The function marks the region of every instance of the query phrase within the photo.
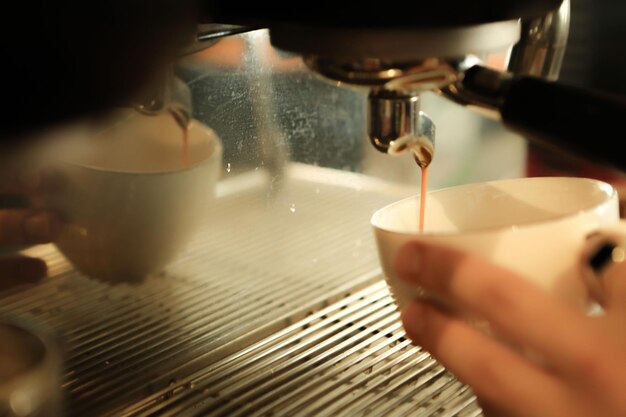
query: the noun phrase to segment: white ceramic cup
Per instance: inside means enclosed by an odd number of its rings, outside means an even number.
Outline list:
[[[46,417],[63,417],[63,401],[61,389],[62,379],[62,365],[63,359],[60,345],[56,336],[49,331],[30,319],[8,316],[4,313],[0,313],[0,416]]]
[[[124,124],[117,133],[94,139],[76,138],[54,148],[63,161],[52,165],[59,182],[54,188],[37,199],[36,205],[57,210],[65,221],[60,236],[54,243],[70,262],[80,271],[88,276],[112,283],[140,281],[148,275],[159,271],[178,255],[201,225],[209,218],[216,183],[220,174],[222,151],[220,140],[210,128],[195,120],[190,124],[188,137],[190,166],[183,166],[182,131],[168,115],[161,118],[148,118],[132,124]]]
[[[545,290],[582,309],[589,309],[587,292],[579,272],[579,258],[586,235],[598,228],[618,224],[619,220],[618,196],[614,188],[607,183],[591,179],[567,177],[533,177],[469,184],[428,192],[425,213],[425,232],[418,233],[419,196],[411,197],[391,204],[377,211],[372,218],[380,262],[391,292],[400,310],[413,299],[424,295],[420,289],[399,279],[394,268],[396,257],[401,247],[409,241],[421,241],[452,247],[482,256],[527,278]]]

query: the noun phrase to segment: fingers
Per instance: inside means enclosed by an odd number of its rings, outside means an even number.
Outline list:
[[[544,291],[528,280],[483,259],[449,248],[414,242],[405,246],[399,253],[396,269],[400,277],[422,287],[429,293],[464,312],[470,312],[488,321],[497,334],[521,348],[535,352],[558,368],[570,372],[571,364],[589,356],[590,319],[574,309],[548,296]]]
[[[28,193],[37,191],[41,185],[42,181],[41,175],[35,171],[18,172],[12,171],[4,172],[0,176],[0,193]]]
[[[60,173],[50,168],[43,168],[39,169],[9,169],[0,171],[0,194],[30,194],[47,190],[53,190],[59,187],[62,183],[62,178]]]
[[[58,236],[61,228],[61,221],[58,215],[53,212],[42,210],[26,210],[8,209],[6,210],[0,210],[0,247],[4,246],[45,243],[52,241]]]
[[[520,415],[558,415],[544,413],[552,408],[559,393],[556,381],[551,375],[520,357],[516,353],[486,336],[459,319],[446,314],[431,304],[420,302],[409,304],[402,312],[402,321],[409,337],[428,351],[449,370],[455,374],[461,381],[471,386],[477,396],[494,409],[521,410]]]
[[[45,277],[47,273],[47,266],[43,260],[21,256],[0,257],[0,291],[18,285],[26,283],[34,283]]]

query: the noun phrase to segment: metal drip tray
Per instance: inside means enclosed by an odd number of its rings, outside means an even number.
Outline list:
[[[124,410],[123,415],[142,416],[152,415],[219,416],[383,416],[475,416],[480,414],[471,391],[456,380],[426,353],[415,347],[404,337],[395,308],[383,283],[376,283],[327,307],[311,313],[306,318],[179,381],[173,382],[171,386]]]
[[[166,270],[138,285],[123,284],[112,286],[80,275],[50,244],[30,249],[28,253],[46,258],[52,277],[35,286],[0,292],[1,309],[32,317],[57,331],[66,346],[64,391],[68,416],[149,415],[329,415],[460,416],[481,414],[470,391],[442,369],[434,360],[404,339],[398,318],[382,280],[369,221],[371,214],[381,206],[409,194],[413,191],[352,174],[293,164],[279,182],[260,171],[236,176],[220,183],[217,200],[207,213],[207,223],[187,249]]]

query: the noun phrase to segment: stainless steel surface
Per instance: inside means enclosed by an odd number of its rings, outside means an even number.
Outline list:
[[[276,97],[275,79],[264,69],[267,65],[261,44],[269,45],[269,40],[267,32],[257,32],[257,36],[253,36],[245,44],[245,54],[247,58],[247,64],[259,68],[256,72],[246,79],[246,88],[250,91],[256,91],[250,97],[252,115],[257,124],[256,132],[258,144],[256,151],[259,157],[259,165],[267,170],[272,178],[274,186],[272,191],[276,193],[284,179],[284,171],[289,159],[286,134],[279,126],[276,120],[275,114],[277,103],[282,97]]]
[[[186,132],[192,120],[192,101],[191,92],[187,84],[175,76],[173,69],[165,72],[150,83],[148,88],[130,104],[130,107],[141,115],[148,116],[158,116],[167,113],[171,115],[176,123],[181,129],[182,132]],[[128,120],[129,113],[124,113],[124,119]],[[119,123],[121,120],[114,120],[113,123]]]
[[[214,129],[224,144],[224,175],[277,163],[286,156],[292,161],[365,173],[390,180],[414,185],[419,183],[419,171],[411,157],[389,158],[376,152],[367,139],[367,91],[350,88],[339,88],[321,79],[308,70],[300,58],[271,48],[267,31],[262,30],[225,38],[213,47],[186,59],[181,78],[187,82],[192,90],[194,117]],[[436,188],[477,180],[524,175],[524,141],[505,131],[503,127],[431,93],[421,96],[423,110],[437,123],[437,154],[429,174],[429,187]],[[493,144],[501,149],[493,149],[489,138],[494,138]]]
[[[399,153],[407,147],[405,145],[403,149],[393,146],[395,140],[405,137],[414,137],[420,135],[419,128],[420,100],[418,95],[402,94],[384,90],[374,90],[369,94],[368,101],[368,132],[370,140],[376,149],[384,153]]]
[[[230,36],[238,34],[247,32],[255,29],[255,28],[246,26],[234,25],[209,23],[198,25],[198,32],[196,36],[197,41],[208,41],[222,38],[226,36]]]
[[[354,87],[362,87],[367,86],[374,87],[387,85],[387,89],[416,92],[430,90],[444,86],[454,81],[455,71],[446,60],[434,57],[401,62],[376,58],[354,59],[335,59],[317,56],[305,56],[303,59],[308,68],[329,80],[348,84]],[[410,82],[400,84],[397,82],[406,79]],[[391,86],[386,84],[396,80],[395,85]]]
[[[149,87],[142,91],[140,95],[133,100],[135,101],[131,104],[134,109],[140,113],[146,115],[157,115],[164,111],[169,106],[171,99],[171,90],[170,86],[171,78],[170,74],[164,74],[162,79],[157,79],[152,82]]]
[[[317,311],[311,311],[307,317],[181,380],[125,410],[120,414],[130,416],[160,415],[165,416],[261,416],[274,415],[297,416],[468,416],[479,414],[472,392],[456,380],[426,353],[411,345],[402,332],[395,307],[383,282],[378,282]]]
[[[558,79],[559,74],[564,56],[569,34],[570,18],[570,0],[563,0],[560,8],[542,17],[523,22],[522,26],[521,39],[512,51],[508,66],[508,70],[514,74],[536,76],[552,80]]]
[[[432,57],[455,58],[471,54],[480,54],[512,47],[520,38],[520,20],[504,21],[474,25],[443,27],[417,27],[387,29],[357,28],[317,27],[285,24],[271,28],[271,40],[275,47],[300,54],[318,56],[342,60],[351,59],[355,60],[373,58],[403,62]]]
[[[490,118],[497,120],[501,118],[499,111],[501,102],[505,94],[502,85],[512,76],[518,75],[522,76],[527,75],[553,80],[558,78],[566,47],[569,32],[570,10],[570,0],[563,0],[560,8],[539,18],[523,21],[521,38],[511,51],[507,65],[507,71],[499,74],[495,71],[483,71],[484,79],[479,84],[473,83],[469,85],[463,81],[465,71],[475,65],[483,65],[480,59],[469,56],[458,62],[456,67],[459,74],[455,81],[440,90],[443,95],[455,102],[478,112]],[[484,95],[483,91],[490,91]],[[482,87],[477,90],[476,86]]]
[[[135,110],[141,114],[149,116],[161,115],[164,112],[170,112],[181,126],[187,126],[183,123],[189,122],[191,111],[191,93],[187,85],[174,75],[174,68],[168,68],[155,77],[152,82],[148,83],[146,88],[138,94],[130,104]]]
[[[197,25],[197,32],[193,42],[183,50],[182,54],[185,55],[196,53],[213,45],[223,38],[229,36],[233,36],[255,30],[255,28],[247,26],[225,24],[213,23],[206,23]]]
[[[405,152],[412,152],[419,167],[427,167],[433,159],[435,147],[435,127],[428,115],[420,111],[420,102],[419,95],[403,93],[381,89],[375,89],[370,92],[368,99],[368,133],[372,144],[379,152],[395,155],[403,154]]]
[[[430,117],[425,113],[420,111],[419,122],[419,135],[411,140],[412,145],[410,149],[412,150],[414,159],[421,168],[425,168],[429,166],[434,158],[435,150],[435,126]]]
[[[263,169],[220,182],[218,202],[196,240],[167,270],[141,284],[112,286],[80,276],[52,246],[34,247],[29,253],[47,258],[52,277],[37,285],[0,293],[2,307],[56,329],[66,345],[65,391],[69,416],[245,414],[305,415],[476,415],[473,394],[447,374],[436,362],[403,340],[397,315],[381,279],[369,219],[374,209],[409,194],[414,190],[348,173],[295,164],[288,167],[282,189],[271,198],[272,178]]]
[[[511,75],[507,73],[489,69],[479,65],[479,61],[468,59],[464,65],[476,65],[465,69],[462,75],[460,75],[457,81],[441,89],[440,93],[444,96],[452,101],[487,117],[494,120],[501,120],[500,108],[501,108],[505,90],[503,86],[505,80],[510,79]],[[475,69],[483,68],[478,76],[473,78],[471,85],[467,81],[467,71],[471,68]]]
[[[272,42],[276,46],[303,54],[306,65],[312,70],[326,78],[339,83],[371,89],[369,104],[370,124],[370,139],[376,149],[386,153],[389,148],[388,143],[402,136],[394,133],[409,130],[407,126],[416,123],[417,113],[411,109],[416,95],[425,91],[434,91],[495,120],[500,120],[499,108],[489,97],[468,89],[462,82],[465,70],[475,65],[488,65],[494,68],[494,61],[489,58],[494,53],[510,52],[506,59],[500,59],[496,67],[503,70],[508,67],[513,74],[538,76],[556,80],[562,62],[569,29],[569,0],[565,0],[559,9],[539,18],[526,21],[511,21],[456,28],[381,30],[327,28],[313,31],[309,28],[287,27],[272,32]],[[390,104],[376,98],[384,92],[387,102],[392,90],[405,98],[398,97]]]

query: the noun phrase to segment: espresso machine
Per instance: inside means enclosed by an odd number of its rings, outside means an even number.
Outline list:
[[[1,309],[50,329],[60,347],[63,366],[59,387],[65,416],[480,416],[481,410],[472,391],[406,337],[381,274],[369,221],[374,210],[416,192],[417,183],[369,175],[368,167],[406,160],[414,172],[433,163],[433,173],[446,170],[445,162],[473,161],[469,150],[478,148],[477,142],[454,142],[450,136],[515,132],[515,143],[526,140],[556,152],[592,160],[617,169],[626,169],[626,160],[616,150],[620,118],[626,114],[626,100],[618,95],[562,84],[557,80],[569,38],[570,0],[404,2],[388,7],[379,3],[318,1],[306,9],[271,0],[253,5],[222,1],[138,1],[131,4],[122,0],[90,5],[66,3],[38,8],[17,4],[17,15],[33,23],[3,37],[16,40],[3,47],[8,64],[2,66],[7,97],[16,97],[6,111],[1,138],[7,148],[40,140],[50,128],[101,115],[110,107],[125,107],[146,118],[168,114],[183,128],[194,118],[215,130],[224,144],[223,167],[214,202],[204,225],[185,251],[161,272],[140,283],[111,285],[80,274],[51,244],[25,249],[26,254],[47,260],[50,276],[41,283],[0,291]],[[34,416],[32,407],[5,408],[9,416]],[[174,88],[182,81],[190,93],[186,100]],[[466,168],[451,181],[468,181]]]
[[[248,8],[243,12],[220,2],[205,2],[196,16],[201,22],[191,43],[181,41],[180,55],[190,54],[209,47],[223,37],[263,28],[267,29],[272,47],[301,56],[306,67],[332,84],[367,91],[367,128],[371,144],[380,152],[394,155],[411,149],[419,165],[426,166],[432,158],[434,139],[434,123],[421,108],[420,93],[434,92],[502,123],[531,141],[555,150],[584,157],[618,169],[624,168],[621,156],[609,145],[600,142],[619,130],[620,115],[624,114],[624,98],[607,93],[559,84],[557,80],[566,48],[569,29],[569,1],[535,1],[522,5],[513,2],[495,7],[487,1],[470,6],[455,4],[448,7],[425,4],[405,6],[400,17],[397,12],[382,12],[375,7],[370,9],[351,3],[338,8],[332,4],[320,3],[315,13],[291,12],[271,3],[258,9]],[[141,111],[156,114],[167,107],[168,79],[161,72],[142,90],[134,107]],[[496,62],[489,56],[504,51],[508,55]],[[591,147],[589,137],[595,138]],[[582,119],[585,123],[571,123]]]
[[[399,137],[419,136],[430,129],[431,120],[421,112],[419,93],[431,91],[497,120],[528,138],[554,148],[623,169],[621,159],[603,138],[620,131],[617,121],[623,113],[623,96],[559,84],[557,80],[566,47],[569,28],[569,2],[556,0],[510,1],[495,5],[485,0],[468,5],[458,1],[444,6],[423,2],[401,5],[397,10],[351,2],[338,6],[330,2],[318,2],[313,10],[299,11],[268,1],[261,6],[240,8],[222,1],[185,1],[175,6],[163,0],[148,7],[140,1],[129,7],[117,2],[89,11],[94,16],[86,22],[79,16],[88,12],[71,3],[28,11],[17,5],[16,16],[26,15],[35,29],[19,32],[14,43],[5,48],[6,58],[22,64],[3,69],[4,78],[16,81],[7,84],[7,96],[20,100],[8,110],[3,132],[4,141],[20,136],[20,132],[80,115],[90,114],[127,101],[139,102],[135,108],[157,113],[167,101],[167,66],[179,58],[209,47],[222,38],[258,29],[267,29],[273,47],[301,56],[307,68],[334,84],[361,88],[369,92],[367,108],[369,136],[374,147],[384,153],[397,153]],[[35,87],[24,81],[34,76],[37,60],[53,59],[53,53],[56,61]],[[45,34],[58,39],[61,46],[40,48],[41,57],[29,57],[32,46]],[[493,51],[508,54],[496,64],[488,60]],[[60,96],[54,106],[41,105]],[[580,124],[570,120],[586,120]],[[589,137],[595,138],[591,147]]]

